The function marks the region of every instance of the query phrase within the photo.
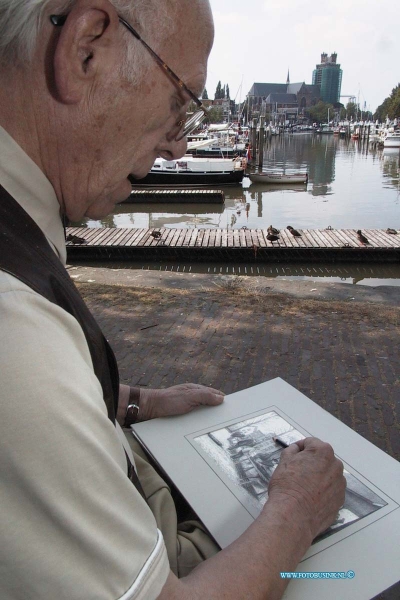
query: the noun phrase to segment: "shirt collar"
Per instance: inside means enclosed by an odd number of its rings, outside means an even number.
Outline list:
[[[53,187],[42,171],[6,131],[0,125],[0,153],[1,157],[0,170],[0,183],[6,190],[20,205],[36,223],[45,235],[49,243],[63,264],[66,265],[66,252],[64,230],[60,214],[60,206]]]

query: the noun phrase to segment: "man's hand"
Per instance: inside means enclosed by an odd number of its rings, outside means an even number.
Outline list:
[[[164,389],[155,390],[140,388],[140,402],[139,421],[145,421],[159,417],[168,417],[174,415],[183,415],[191,411],[198,406],[216,406],[222,403],[224,398],[224,394],[218,390],[193,383],[184,383]]]
[[[310,532],[312,539],[329,527],[334,521],[340,508],[344,502],[346,482],[343,472],[343,463],[335,457],[332,447],[316,438],[306,438],[291,445],[282,452],[280,462],[269,482],[269,498],[280,502],[291,499],[297,501],[300,516],[309,524]]]
[[[200,564],[186,577],[179,579],[171,574],[158,600],[178,600],[197,599],[220,600],[225,597],[234,600],[250,599],[255,600],[267,599],[276,600],[281,599],[288,581],[280,577],[281,571],[294,571],[315,537],[333,522],[340,507],[344,503],[345,482],[342,463],[336,458],[330,445],[312,437],[291,445],[281,453],[281,460],[270,481],[268,499],[261,513],[240,537],[216,555]]]
[[[140,402],[139,421],[149,420],[153,418],[185,414],[202,405],[216,406],[222,403],[224,396],[223,392],[212,388],[197,384],[186,383],[177,385],[163,389],[149,389],[141,388],[140,393]]]
[[[199,406],[204,405],[215,406],[223,403],[224,393],[213,388],[197,384],[186,383],[173,386],[163,389],[154,389],[140,388],[140,405],[138,421],[143,421],[158,417],[178,415],[187,413]],[[129,402],[129,397],[130,387],[126,385],[120,384],[119,401],[117,417],[118,423],[123,426],[127,407]]]

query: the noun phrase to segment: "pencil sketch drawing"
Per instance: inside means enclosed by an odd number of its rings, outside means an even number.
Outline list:
[[[270,412],[223,427],[198,436],[194,440],[207,462],[226,484],[232,492],[255,518],[259,513],[268,498],[268,485],[271,477],[279,462],[283,447],[272,439],[278,435],[287,445],[305,437],[275,411]],[[324,538],[386,505],[387,503],[352,474],[345,471],[347,486],[345,503],[340,511],[334,524],[317,539]]]

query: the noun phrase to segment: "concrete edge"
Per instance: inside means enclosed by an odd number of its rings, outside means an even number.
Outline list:
[[[279,279],[263,277],[250,277],[235,275],[184,273],[98,267],[70,265],[67,268],[72,279],[77,282],[88,283],[96,283],[102,285],[116,285],[134,287],[175,289],[199,291],[224,289],[228,290],[242,287],[249,291],[264,293],[270,292],[283,294],[295,298],[344,301],[353,302],[362,302],[400,307],[400,287],[392,286],[380,286],[376,287],[338,283],[316,282],[312,280],[301,280]]]

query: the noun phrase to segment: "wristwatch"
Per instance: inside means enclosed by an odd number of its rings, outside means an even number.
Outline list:
[[[140,405],[140,387],[131,387],[130,390],[128,405],[126,411],[123,427],[128,428],[133,424],[137,422],[138,420]]]

